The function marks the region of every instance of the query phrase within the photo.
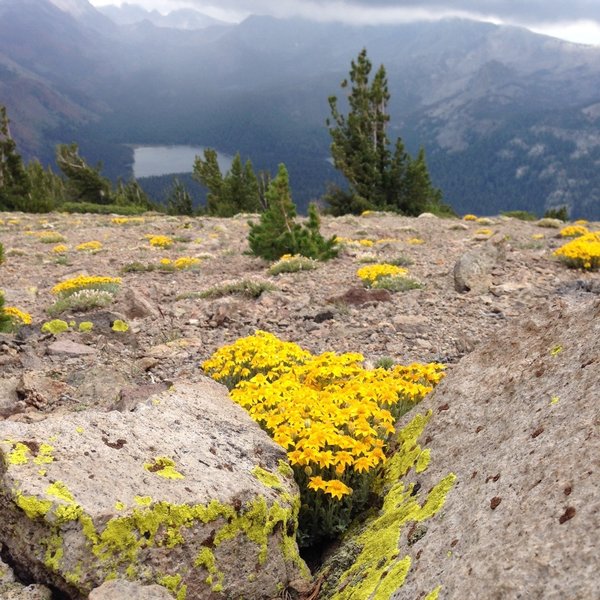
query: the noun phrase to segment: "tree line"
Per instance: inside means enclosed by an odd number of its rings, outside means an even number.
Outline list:
[[[149,198],[136,180],[112,182],[102,174],[102,164],[91,166],[80,156],[77,144],[59,144],[56,149],[56,162],[61,174],[55,173],[35,160],[24,166],[11,135],[5,106],[0,106],[0,210],[18,210],[30,212],[44,212],[55,210],[86,212],[142,212],[148,210],[159,210],[174,214],[195,214],[199,212],[220,217],[228,217],[240,213],[264,213],[270,210],[276,188],[284,193],[283,179],[289,182],[280,167],[275,179],[266,171],[256,173],[249,158],[245,163],[237,153],[228,172],[223,174],[219,166],[215,149],[206,149],[202,157],[196,157],[193,167],[193,177],[208,190],[206,206],[194,210],[191,197],[184,184],[175,180],[165,205],[160,205]],[[451,213],[452,209],[443,203],[441,191],[432,186],[423,149],[413,159],[406,151],[401,138],[396,139],[392,147],[386,131],[390,118],[386,108],[390,98],[386,73],[383,64],[371,78],[372,65],[364,48],[351,64],[349,79],[341,83],[348,111],[344,113],[336,96],[329,97],[330,117],[327,121],[334,167],[342,173],[347,182],[347,187],[331,186],[319,202],[321,209],[334,215],[362,212],[366,210],[388,210],[407,215],[416,215],[422,212]]]

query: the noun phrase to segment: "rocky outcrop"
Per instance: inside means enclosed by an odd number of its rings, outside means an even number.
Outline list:
[[[88,412],[50,415],[44,422],[29,424],[6,421],[0,423],[0,539],[17,573],[60,590],[69,598],[81,599],[108,579],[118,578],[165,586],[176,598],[273,598],[305,569],[297,553],[295,534],[299,495],[284,453],[241,409],[230,401],[223,387],[206,380],[194,385],[183,385],[154,396],[131,412]]]
[[[461,292],[468,292],[483,293],[488,291],[492,283],[492,270],[498,263],[504,259],[506,250],[504,239],[500,236],[495,236],[481,246],[478,246],[466,252],[459,258],[454,267],[454,282],[456,291]]]
[[[598,457],[600,453],[600,414],[597,400],[600,395],[600,302],[594,300],[572,310],[564,303],[551,310],[544,308],[533,313],[527,321],[515,324],[461,361],[431,396],[404,418],[399,429],[399,450],[387,463],[383,486],[385,492],[383,509],[346,538],[340,549],[332,555],[322,573],[325,578],[321,599],[482,599],[534,598],[583,600],[600,597],[600,579],[597,572],[597,533],[600,529],[600,510]]]

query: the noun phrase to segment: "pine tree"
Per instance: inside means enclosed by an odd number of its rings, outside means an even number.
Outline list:
[[[65,186],[67,199],[74,202],[88,202],[96,204],[111,204],[113,200],[111,196],[111,184],[109,180],[101,175],[101,164],[94,167],[89,166],[85,160],[79,154],[78,146],[75,142],[71,144],[58,144],[56,152],[56,160],[58,166],[66,178]]]
[[[116,190],[114,194],[111,193],[111,202],[119,206],[133,206],[142,208],[146,210],[151,210],[155,208],[154,205],[140,185],[134,178],[125,184],[120,180],[118,181]]]
[[[249,222],[250,228],[248,240],[252,253],[268,260],[275,260],[286,254],[301,254],[306,257],[324,260],[331,258],[337,254],[336,242],[334,236],[326,241],[319,232],[320,225],[317,211],[313,204],[309,209],[309,217],[308,222],[304,227],[296,222],[296,208],[291,196],[288,173],[284,164],[280,164],[277,175],[271,182],[266,193],[268,208],[261,216],[259,223]]]
[[[193,169],[193,178],[208,189],[207,202],[207,210],[208,214],[216,214],[221,197],[221,193],[223,185],[223,177],[218,163],[216,151],[210,148],[204,148],[204,160],[196,156]]]
[[[208,189],[207,202],[207,212],[212,215],[223,217],[230,217],[242,212],[250,213],[257,212],[261,209],[259,190],[259,183],[249,160],[243,165],[239,152],[235,155],[229,172],[223,177],[218,164],[216,151],[209,149],[204,149],[204,160],[197,156],[195,161],[193,177]]]
[[[6,106],[0,105],[0,210],[24,210],[24,204],[31,189],[31,185],[21,158],[16,149],[16,144],[11,135]]]
[[[184,184],[176,178],[175,179],[167,200],[167,213],[171,215],[186,215],[190,216],[194,214],[192,199]]]
[[[31,186],[30,192],[25,202],[25,206],[24,210],[28,212],[48,212],[57,209],[65,200],[65,189],[63,180],[48,167],[46,170],[37,160],[33,160],[27,165],[26,170]]]
[[[400,138],[396,141],[393,154],[389,150],[390,143],[386,131],[390,119],[387,108],[390,97],[385,69],[382,64],[371,80],[372,65],[364,48],[351,63],[350,78],[351,85],[348,94],[348,115],[341,114],[336,96],[328,97],[332,117],[326,121],[332,139],[331,150],[335,167],[343,173],[350,185],[350,194],[345,195],[335,190],[324,198],[330,202],[331,212],[338,215],[347,212],[357,212],[366,207],[384,210],[397,210],[406,214],[415,215],[427,209],[445,208],[441,203],[441,192],[432,186],[425,162],[424,150],[420,152],[414,162],[407,153]],[[349,87],[348,80],[344,80],[341,85],[343,90]]]

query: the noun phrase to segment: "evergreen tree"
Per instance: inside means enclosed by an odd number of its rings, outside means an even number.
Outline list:
[[[284,164],[280,164],[277,175],[271,182],[266,193],[268,208],[261,215],[259,223],[249,222],[250,230],[248,239],[252,253],[268,260],[275,260],[286,254],[300,254],[307,257],[323,260],[331,258],[337,254],[336,242],[334,236],[326,241],[319,232],[320,225],[317,211],[314,205],[310,205],[308,222],[304,226],[295,222],[296,208],[292,200],[287,169]]]
[[[118,181],[116,191],[113,197],[111,194],[111,202],[119,206],[136,206],[147,210],[151,210],[155,208],[154,204],[151,201],[138,182],[134,178],[125,184],[120,180]]]
[[[5,106],[0,105],[0,210],[24,210],[24,203],[31,189],[31,185],[21,158],[16,149],[16,144],[12,138],[9,125],[10,124]]]
[[[171,215],[186,215],[190,216],[194,214],[192,199],[184,184],[182,183],[176,178],[167,200],[167,213]]]
[[[249,159],[243,166],[239,152],[235,155],[229,172],[223,177],[218,164],[216,151],[209,149],[204,149],[204,161],[198,156],[195,161],[193,177],[208,189],[207,202],[207,214],[223,217],[230,217],[241,212],[258,212],[261,208],[259,184]]]
[[[326,197],[333,213],[356,212],[362,207],[396,210],[412,215],[441,206],[441,192],[432,186],[426,166],[424,152],[420,151],[414,162],[407,153],[400,137],[396,142],[393,153],[389,150],[390,143],[386,131],[390,118],[386,108],[390,99],[385,68],[382,64],[371,80],[372,65],[364,48],[351,63],[350,78],[351,85],[348,94],[348,115],[341,114],[336,96],[329,97],[331,116],[327,123],[332,140],[331,149],[335,167],[341,171],[350,184],[350,194],[331,193]],[[343,90],[349,87],[348,80],[344,80],[341,85]]]
[[[63,180],[54,173],[50,167],[45,170],[38,160],[33,160],[27,165],[26,170],[31,186],[30,192],[25,202],[27,212],[48,212],[56,209],[65,201],[65,189]]]
[[[85,160],[79,156],[78,146],[75,142],[71,144],[58,144],[56,154],[56,160],[60,169],[66,178],[65,186],[67,200],[75,202],[88,202],[96,204],[112,204],[111,182],[100,174],[101,164],[94,167],[89,166]]]

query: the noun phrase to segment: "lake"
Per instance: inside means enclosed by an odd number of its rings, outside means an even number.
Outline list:
[[[203,156],[204,147],[178,145],[172,146],[134,146],[134,160],[133,167],[134,177],[138,178],[176,173],[192,173],[195,156]],[[227,172],[231,167],[232,157],[226,154],[218,153],[217,157],[220,168],[223,173]]]

